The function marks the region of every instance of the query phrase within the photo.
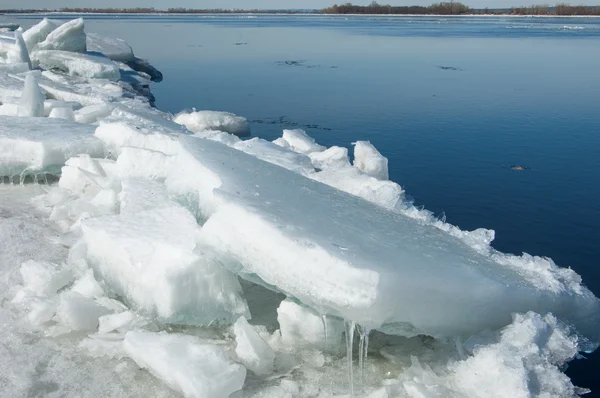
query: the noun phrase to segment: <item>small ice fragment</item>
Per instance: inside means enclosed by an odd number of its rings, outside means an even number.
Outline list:
[[[225,132],[239,136],[246,136],[250,134],[250,127],[245,118],[236,115],[228,112],[206,111],[196,111],[188,113],[181,113],[176,116],[174,120],[175,122],[186,126],[190,131],[197,132],[201,132],[207,130],[216,130]]]
[[[20,271],[25,287],[31,292],[38,295],[53,295],[60,289],[68,284],[74,278],[70,270],[59,270],[56,265],[48,262],[41,262],[30,260],[21,265]]]
[[[315,152],[323,152],[326,148],[316,143],[314,138],[310,137],[304,130],[298,129],[290,130],[284,129],[282,138],[289,146],[293,151],[301,153],[308,154]],[[278,140],[273,143],[279,144]]]
[[[242,316],[236,322],[233,326],[233,330],[236,338],[236,347],[235,352],[245,366],[257,375],[261,376],[273,373],[273,365],[275,357],[275,353],[271,347],[263,340],[253,327],[247,322],[246,318]]]
[[[130,311],[126,311],[116,314],[112,314],[101,316],[99,319],[99,327],[98,332],[101,334],[105,334],[121,328],[131,323],[134,319],[134,314]]]
[[[44,116],[44,103],[45,97],[40,88],[35,77],[32,75],[27,75],[25,81],[24,89],[19,103],[18,112],[18,116],[40,117]]]
[[[85,297],[78,293],[74,292],[66,292],[60,295],[60,301],[57,312],[57,316],[63,324],[71,330],[84,331],[88,331],[97,330],[99,323],[98,318],[111,312],[90,299]]]
[[[99,297],[104,296],[104,290],[96,280],[91,269],[88,269],[85,273],[80,279],[76,281],[70,291],[76,292],[87,298],[95,298]]]
[[[124,347],[127,354],[141,367],[146,368],[176,391],[181,392],[185,397],[206,398],[227,398],[234,392],[240,390],[245,382],[246,370],[242,365],[236,364],[228,358],[224,350],[220,347],[194,336],[177,334],[153,333],[138,331],[130,331],[125,335]]]
[[[73,110],[70,108],[63,107],[59,107],[57,108],[53,108],[50,112],[49,116],[50,118],[54,118],[66,120],[73,121],[75,120],[75,116]]]

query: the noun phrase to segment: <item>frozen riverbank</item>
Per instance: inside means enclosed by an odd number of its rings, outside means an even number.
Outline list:
[[[190,334],[208,333],[231,352],[222,362],[231,369],[232,380],[239,380],[239,367],[228,361],[235,360],[260,376],[249,374],[245,391],[249,394],[270,387],[276,397],[283,391],[307,396],[348,391],[340,350],[346,317],[349,333],[355,321],[361,325],[360,333],[373,328],[408,336],[423,333],[440,337],[438,342],[418,337],[408,340],[374,334],[368,347],[371,373],[357,384],[357,393],[377,389],[386,378],[385,395],[411,395],[411,379],[422,377],[415,390],[443,384],[445,393],[472,396],[474,388],[483,396],[496,389],[483,378],[467,379],[482,354],[515,361],[515,366],[500,371],[522,392],[532,388],[522,376],[542,378],[540,393],[551,386],[558,395],[574,391],[554,366],[576,354],[575,343],[553,319],[533,315],[517,318],[504,334],[517,334],[518,339],[489,334],[477,351],[470,336],[488,328],[498,329],[511,323],[511,313],[535,309],[543,313],[551,311],[592,337],[597,327],[597,300],[580,284],[577,275],[541,258],[507,256],[489,248],[492,231],[463,232],[406,203],[401,187],[387,180],[387,161],[367,143],[357,144],[352,165],[344,148],[324,148],[299,131],[287,131],[275,144],[257,139],[242,141],[225,131],[244,131],[233,115],[194,114],[174,119],[186,124],[187,130],[128,91],[102,101],[88,87],[116,92],[121,83],[89,77],[63,84],[63,99],[79,93],[73,102],[90,103],[85,112],[73,111],[75,119],[82,114],[100,126],[78,133],[94,142],[87,149],[101,143],[108,159],[72,158],[62,172],[59,188],[40,202],[68,235],[61,238],[61,243],[72,247],[66,267],[25,266],[25,273],[59,274],[66,287],[34,294],[48,299],[33,313],[41,316],[42,328],[57,333],[94,329],[98,318],[100,340],[113,339],[103,352],[119,357],[130,356],[176,387],[184,390],[179,379],[173,381],[169,357],[159,362],[146,360],[135,347],[155,348],[207,346],[206,342],[134,333],[122,343],[123,333],[151,320],[156,326],[145,326],[147,331],[164,329],[166,324],[219,325],[220,332],[241,315],[264,319],[256,335],[241,322],[233,335],[212,334],[211,329],[184,329]],[[57,136],[39,136],[15,144],[14,128],[4,142],[26,154],[27,165],[8,159],[12,175],[51,173],[72,155],[63,142],[54,146]],[[261,313],[230,272],[291,296],[277,313]],[[438,354],[425,361],[436,373],[414,363],[412,369],[422,376],[403,372],[410,354],[433,349]],[[105,295],[120,299],[136,311],[108,307],[119,315],[120,322],[106,314]],[[524,361],[521,350],[542,335],[552,341]],[[15,89],[13,109],[41,109]],[[194,380],[196,391],[207,391],[201,368],[182,377]],[[78,68],[78,63],[59,74],[46,71],[39,80],[65,79]],[[19,129],[31,131],[38,119],[20,118]],[[283,384],[264,374],[266,369],[277,374],[290,372]],[[61,155],[42,161],[45,150],[52,144]],[[99,317],[79,319],[77,308],[89,309]],[[256,302],[270,294],[256,287]],[[198,136],[224,142],[226,146],[202,140]],[[550,380],[562,380],[559,387],[549,384]],[[297,306],[297,299],[313,309]],[[553,375],[537,375],[541,368]],[[492,373],[499,362],[486,367]],[[203,226],[197,226],[188,209]],[[523,332],[533,327],[534,336]],[[18,74],[6,75],[20,81]],[[39,59],[33,50],[30,59]]]

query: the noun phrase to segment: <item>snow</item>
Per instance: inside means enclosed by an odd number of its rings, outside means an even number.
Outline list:
[[[13,176],[25,173],[32,174],[44,172],[53,173],[58,171],[68,158],[80,153],[85,153],[98,157],[103,157],[104,149],[101,142],[93,135],[94,131],[93,127],[70,122],[58,119],[0,116],[0,176]]]
[[[235,353],[247,369],[258,375],[269,375],[273,373],[273,365],[275,357],[275,352],[262,338],[243,316],[237,320],[233,326],[233,331],[235,335],[236,343]]]
[[[40,66],[46,69],[60,71],[72,76],[97,79],[105,79],[115,81],[120,80],[120,74],[118,65],[100,53],[93,53],[81,54],[72,52],[55,50],[39,50],[34,53],[33,58]]]
[[[246,375],[246,370],[243,366],[233,363],[227,356],[223,349],[197,337],[187,335],[131,331],[126,334],[124,344],[125,350],[130,357],[140,366],[148,369],[172,388],[180,392],[186,397],[211,398],[226,398],[242,388]]]
[[[60,50],[64,51],[84,53],[87,51],[86,42],[86,35],[84,31],[84,21],[82,17],[65,23],[50,32],[43,41],[39,42],[37,49],[40,50]]]
[[[366,174],[380,180],[389,180],[388,163],[388,159],[383,156],[369,141],[358,141],[354,143],[354,158],[353,165]]]
[[[21,116],[40,117],[44,115],[44,103],[45,97],[40,88],[34,76],[32,75],[26,76],[23,92],[18,107],[17,115]]]
[[[203,139],[181,136],[182,150],[166,182],[172,193],[189,197],[189,204],[196,207],[207,220],[202,229],[203,240],[228,259],[223,263],[242,276],[255,275],[268,287],[273,287],[320,311],[352,320],[369,329],[380,328],[389,333],[410,336],[423,333],[440,338],[471,334],[486,328],[496,328],[508,324],[512,313],[531,309],[543,313],[550,311],[576,324],[583,333],[595,337],[600,307],[597,299],[584,287],[573,288],[569,283],[560,283],[560,289],[532,284],[518,272],[476,252],[464,243],[435,227],[383,209],[368,202],[218,143]],[[184,177],[175,170],[188,170]]]
[[[166,154],[162,152],[133,147],[122,147],[121,152],[117,160],[117,173],[121,178],[132,177],[141,177],[149,179],[165,179],[174,161],[174,156]]]
[[[123,62],[127,62],[134,59],[134,55],[131,46],[122,39],[112,38],[93,33],[89,33],[86,38],[87,44],[87,50],[91,52],[96,52],[104,54],[107,57],[114,61]]]
[[[245,118],[227,112],[207,111],[193,111],[188,113],[184,112],[177,115],[174,120],[177,123],[184,125],[190,130],[194,132],[201,132],[207,130],[214,130],[226,132],[241,137],[250,135],[250,127]]]
[[[46,39],[49,34],[57,28],[57,24],[54,22],[44,17],[40,22],[34,25],[30,28],[23,32],[23,38],[25,42],[27,49],[31,52],[35,49],[38,44]]]

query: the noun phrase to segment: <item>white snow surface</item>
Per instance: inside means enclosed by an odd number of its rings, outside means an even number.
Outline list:
[[[575,272],[540,256],[502,254],[491,247],[494,230],[463,231],[410,204],[401,186],[388,180],[388,161],[368,140],[355,143],[352,165],[346,147],[323,147],[302,130],[286,130],[275,142],[237,137],[250,134],[246,119],[223,112],[184,112],[175,117],[152,108],[147,98],[148,78],[117,62],[137,61],[126,42],[85,32],[81,18],[62,25],[46,19],[26,31],[0,33],[0,116],[0,154],[0,259],[0,383],[5,396],[181,396],[316,397],[349,396],[348,367],[354,355],[354,397],[575,397],[587,391],[574,386],[562,370],[582,350],[592,350],[600,339],[600,305]],[[26,54],[33,59],[54,59],[39,70],[30,70]],[[354,354],[345,340],[356,324]],[[45,185],[47,174],[61,176],[58,184]],[[109,73],[94,63],[97,59],[114,69]],[[27,183],[29,173],[44,185]]]

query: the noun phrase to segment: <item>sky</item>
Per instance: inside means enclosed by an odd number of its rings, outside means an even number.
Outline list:
[[[153,7],[159,9],[164,9],[172,7],[201,8],[285,9],[318,9],[330,6],[337,2],[339,4],[347,2],[349,0],[104,0],[100,2],[96,0],[0,0],[0,8],[47,8],[52,9],[66,7],[116,7],[120,8],[131,7]],[[496,7],[505,7],[545,3],[553,4],[553,1],[535,0],[463,0],[464,3],[473,8]],[[404,5],[428,5],[441,0],[379,0],[381,4]],[[577,0],[572,4],[600,4],[600,0]],[[368,4],[371,0],[353,0],[353,4]]]

